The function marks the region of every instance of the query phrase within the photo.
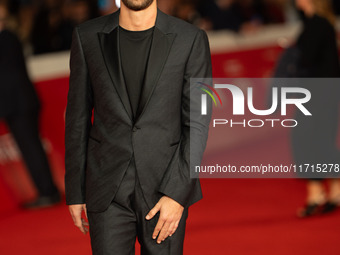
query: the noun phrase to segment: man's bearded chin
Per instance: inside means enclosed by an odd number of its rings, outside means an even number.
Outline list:
[[[140,11],[148,8],[154,1],[155,0],[122,0],[123,4],[129,9],[130,9],[134,11]]]

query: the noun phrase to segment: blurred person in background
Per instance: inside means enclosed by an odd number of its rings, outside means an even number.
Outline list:
[[[333,4],[334,10],[336,14],[336,15],[340,15],[340,1],[338,0],[333,0]]]
[[[241,32],[245,33],[258,31],[263,25],[281,23],[285,22],[285,18],[284,9],[286,0],[237,0],[243,22],[241,29]]]
[[[286,4],[291,0],[260,0],[262,1],[258,1],[260,9],[259,8],[260,13],[262,11],[263,20],[263,24],[272,24],[283,23],[286,21],[285,18],[285,10]]]
[[[198,7],[199,12],[201,16],[201,21],[199,25],[202,29],[209,30],[219,30],[223,29],[235,31],[235,32],[239,31],[243,22],[241,16],[240,10],[237,7],[235,0],[202,0]]]
[[[257,31],[263,24],[280,23],[284,22],[284,12],[285,0],[232,0],[201,0],[197,7],[202,18],[201,23],[199,26],[205,29],[211,29],[216,30],[225,29],[237,32],[245,33]]]
[[[100,16],[100,12],[99,7],[98,0],[86,0],[87,4],[89,8],[89,18],[87,19],[92,19],[97,17]],[[115,3],[112,4],[115,6]]]
[[[240,14],[242,18],[242,25],[240,29],[241,34],[242,33],[252,33],[258,31],[261,26],[265,23],[267,22],[267,20],[265,14],[266,10],[266,6],[262,0],[237,0],[238,8],[240,10]]]
[[[17,13],[18,27],[17,34],[25,46],[30,44],[30,39],[33,23],[34,11],[33,0],[16,0],[19,4],[18,3]]]
[[[116,1],[112,0],[98,0],[98,8],[101,15],[106,15],[111,13],[117,10],[118,8],[117,4],[116,6]]]
[[[7,0],[7,5],[9,10],[10,16],[14,18],[14,27],[12,23],[11,30],[13,31],[17,34],[20,40],[24,42],[29,42],[32,25],[33,11],[34,11],[33,4],[33,0]]]
[[[310,110],[313,114],[313,117],[306,118],[301,112],[298,112],[296,118],[300,124],[292,130],[292,140],[294,161],[298,164],[311,163],[309,164],[330,163],[340,163],[340,153],[336,146],[337,126],[338,128],[339,89],[336,87],[323,87],[321,83],[318,87],[306,87],[311,91],[313,100],[310,106]],[[296,5],[304,13],[303,30],[298,38],[296,46],[299,52],[298,65],[298,77],[303,78],[313,77],[318,78],[331,78],[340,77],[340,71],[336,38],[335,23],[335,16],[333,13],[330,0],[296,0]],[[307,186],[307,201],[305,206],[298,211],[298,217],[305,217],[321,213],[325,213],[335,210],[340,204],[340,183],[339,179],[334,179],[330,180],[329,194],[327,196],[323,179],[316,178],[309,179]],[[327,111],[320,110],[325,108]]]
[[[284,19],[286,24],[289,23],[291,24],[295,23],[299,21],[299,16],[296,10],[295,1],[296,0],[282,0],[282,7],[284,14]]]
[[[99,16],[98,4],[96,0],[43,0],[39,5],[34,19],[31,40],[34,54],[40,54],[60,51],[69,50],[71,46],[72,34],[73,28],[77,25],[89,19]]]
[[[165,13],[169,15],[174,16],[181,19],[186,21],[192,24],[196,24],[197,20],[199,17],[199,15],[197,11],[197,5],[199,1],[200,0],[175,0],[171,1],[167,0],[158,0],[158,8]]]
[[[63,14],[63,19],[68,21],[72,26],[72,28],[84,22],[89,19],[99,16],[99,12],[97,7],[92,7],[93,1],[85,0],[66,0],[63,9],[65,10]]]
[[[180,1],[176,1],[179,2],[174,6],[174,10],[172,14],[173,15],[192,24],[197,24],[197,21],[199,17],[199,15],[196,8],[197,8],[197,1],[193,0],[184,0]]]
[[[70,48],[71,42],[69,38],[62,35],[64,31],[63,22],[62,9],[63,1],[57,0],[44,0],[37,6],[37,11],[34,18],[31,39],[34,54],[40,54],[65,50],[67,50]]]
[[[175,11],[175,9],[181,1],[182,0],[171,0],[173,1],[165,0],[158,0],[157,3],[159,9],[165,13],[169,15],[174,15]]]
[[[99,16],[99,11],[98,6],[96,2],[92,0],[65,0],[62,10],[62,20],[59,26],[59,30],[58,32],[67,49],[70,49],[71,44],[72,40],[72,34],[74,27],[88,20]]]
[[[21,45],[16,35],[6,29],[5,25],[8,13],[6,4],[0,3],[0,118],[6,122],[20,150],[27,167],[38,192],[38,197],[34,200],[22,205],[26,208],[36,208],[54,205],[60,201],[60,195],[53,181],[47,157],[43,148],[39,135],[38,125],[39,105],[39,101],[33,86],[28,76]]]

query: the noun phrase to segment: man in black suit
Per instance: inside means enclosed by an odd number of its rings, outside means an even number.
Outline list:
[[[27,167],[38,192],[38,197],[34,200],[24,204],[24,208],[36,208],[50,206],[60,202],[60,195],[53,181],[48,161],[39,136],[39,127],[38,123],[39,113],[39,101],[33,86],[28,76],[21,44],[16,35],[5,28],[7,13],[7,7],[0,3],[0,119],[5,120],[20,150]]]
[[[186,220],[189,206],[201,199],[201,191],[199,179],[190,177],[190,168],[194,165],[199,165],[206,145],[211,112],[211,108],[209,103],[207,115],[190,114],[190,110],[201,110],[200,102],[192,101],[190,97],[190,78],[200,78],[211,77],[211,61],[208,40],[205,32],[185,22],[167,15],[158,10],[155,0],[122,0],[121,9],[112,14],[89,21],[77,27],[74,32],[70,64],[71,71],[66,118],[66,173],[65,177],[66,201],[75,224],[85,234],[88,224],[81,216],[84,209],[89,221],[91,241],[93,254],[134,254],[134,245],[137,236],[140,243],[142,254],[169,254],[178,255],[182,254]]]

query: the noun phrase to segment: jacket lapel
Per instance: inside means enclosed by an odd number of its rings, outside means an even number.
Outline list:
[[[131,120],[133,119],[132,109],[131,108],[127,91],[122,70],[121,63],[119,45],[118,19],[119,16],[119,11],[114,13],[111,20],[107,25],[110,26],[112,31],[107,31],[99,32],[98,34],[101,47],[102,54],[105,61],[106,67],[110,75],[113,84],[123,104],[125,109]]]
[[[145,76],[144,81],[143,89],[141,95],[137,112],[137,122],[139,118],[140,119],[152,95],[152,93],[160,77],[163,70],[169,54],[172,45],[176,35],[172,33],[167,33],[167,15],[158,10],[155,28],[154,30],[152,42]]]
[[[142,91],[137,112],[136,120],[140,119],[152,95],[152,93],[160,77],[163,70],[176,34],[168,32],[168,28],[167,15],[159,10],[158,9],[157,16],[147,67]],[[133,120],[133,115],[123,75],[121,64],[119,44],[119,34],[118,30],[119,22],[119,15],[120,11],[118,10],[117,12],[113,13],[108,21],[105,25],[103,31],[99,32],[98,35],[104,60],[112,81],[125,109],[131,120]]]

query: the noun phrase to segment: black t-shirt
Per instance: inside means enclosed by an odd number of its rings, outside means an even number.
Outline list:
[[[122,69],[128,94],[129,96],[131,108],[133,112],[134,118],[136,118],[137,108],[138,110],[139,101],[143,86],[146,69],[151,46],[154,27],[146,30],[140,31],[130,31],[123,28],[119,27],[120,52]]]

